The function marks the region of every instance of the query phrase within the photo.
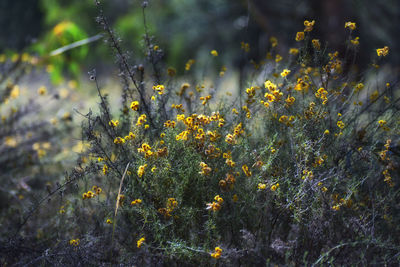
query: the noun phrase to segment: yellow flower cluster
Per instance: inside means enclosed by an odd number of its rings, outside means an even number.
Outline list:
[[[119,121],[117,120],[113,121],[115,120],[110,120],[109,122],[109,126],[113,127],[111,128],[115,128],[119,125]]]
[[[126,141],[124,138],[120,137],[116,137],[114,140],[114,144],[124,144]]]
[[[202,162],[200,162],[201,171],[199,173],[203,175],[208,175],[210,174],[212,170],[206,163]]]
[[[393,187],[394,185],[393,181],[388,169],[385,169],[382,173],[384,176],[385,177],[384,180],[390,187]]]
[[[137,149],[138,153],[144,153],[146,158],[152,156],[153,154],[152,150],[151,152],[152,147],[148,144],[147,143],[143,143],[140,148]]]
[[[131,202],[131,206],[137,205],[142,203],[142,200],[140,199],[136,199]]]
[[[227,143],[232,144],[232,145],[236,143],[236,138],[240,136],[244,131],[242,127],[242,123],[240,123],[236,125],[234,129],[234,133],[232,134],[227,134],[225,140]]]
[[[247,177],[250,177],[252,174],[252,172],[251,172],[246,164],[245,163],[242,167],[242,169],[244,173]]]
[[[315,94],[316,97],[321,99],[322,100],[323,100],[322,104],[324,105],[326,104],[328,100],[327,96],[328,92],[322,87],[320,88],[319,88]]]
[[[130,132],[129,133],[127,136],[126,135],[124,139],[127,140],[132,140],[136,138],[134,137],[136,137],[134,133]]]
[[[146,114],[143,114],[139,116],[136,124],[138,126],[142,125],[147,122],[147,118]]]
[[[360,45],[359,44],[359,37],[355,37],[354,39],[350,40],[351,44],[355,45],[356,46]]]
[[[212,50],[210,53],[212,56],[217,57],[218,56],[218,52],[216,50]]]
[[[289,116],[285,115],[283,115],[279,118],[279,122],[285,124],[289,127],[292,127],[293,126],[292,122],[294,121],[295,117],[293,115]]]
[[[290,73],[291,71],[287,69],[285,69],[281,72],[280,76],[281,74],[281,77],[287,77]]]
[[[298,77],[297,82],[294,88],[297,91],[302,91],[307,92],[309,87],[309,83],[306,82],[306,78],[299,78]]]
[[[213,253],[211,253],[211,257],[215,258],[216,259],[220,258],[222,253],[222,249],[219,247],[215,247],[215,249]]]
[[[312,180],[314,177],[314,175],[312,171],[309,171],[305,169],[302,173],[303,173],[302,180],[307,180],[305,179]]]
[[[171,107],[172,109],[176,109],[181,112],[185,112],[185,109],[184,109],[182,104],[172,104]]]
[[[139,166],[137,171],[137,175],[141,178],[145,172],[145,168],[147,167],[147,164],[145,164],[140,166]]]
[[[106,175],[108,173],[109,169],[109,168],[106,164],[104,165],[102,170],[104,175]]]
[[[384,150],[379,153],[381,160],[385,161],[385,160],[389,161],[390,160],[387,156],[387,151],[388,153],[391,142],[391,139],[388,139],[385,144],[384,146],[385,148],[385,150]]]
[[[140,238],[137,242],[137,248],[141,248],[141,247],[145,241],[145,237]]]
[[[93,198],[97,195],[99,195],[102,191],[102,189],[101,188],[97,186],[93,186],[92,188],[92,192],[90,189],[88,192],[83,193],[82,198],[83,199],[88,199]]]
[[[315,23],[315,20],[310,21],[306,20],[304,21],[304,25],[305,27],[304,32],[308,32],[312,31],[313,27]]]
[[[71,246],[75,246],[75,247],[79,245],[80,243],[80,239],[71,239],[69,242],[69,243]]]
[[[176,124],[176,122],[172,120],[171,122],[171,120],[167,120],[164,124],[164,127],[167,128],[175,128]]]
[[[364,88],[364,84],[362,83],[358,83],[355,87],[355,92],[359,92]]]
[[[162,95],[163,94],[165,89],[164,85],[155,85],[157,86],[153,86],[153,90],[155,91],[160,95]]]
[[[270,190],[272,191],[276,191],[279,187],[280,186],[279,183],[278,183],[271,185]]]
[[[385,47],[377,49],[376,50],[378,56],[380,57],[384,56],[384,57],[388,55],[389,51],[389,47],[387,46],[385,46]]]
[[[288,95],[287,99],[285,100],[286,104],[286,107],[288,107],[294,104],[295,101],[295,97],[293,96]]]
[[[266,184],[262,183],[259,183],[257,187],[259,190],[265,190],[266,188]]]
[[[346,22],[345,24],[345,28],[348,28],[353,31],[354,30],[356,29],[356,23],[354,22]]]
[[[221,206],[224,200],[218,195],[214,197],[215,202],[214,200],[212,203],[207,203],[207,209],[210,209],[215,212],[220,210],[221,208]]]
[[[157,210],[167,218],[171,217],[171,213],[177,208],[178,204],[177,200],[174,198],[168,198],[166,206],[166,208],[161,208]]]
[[[233,190],[236,180],[234,176],[232,174],[228,173],[225,179],[221,179],[219,182],[219,184],[220,188],[224,191],[229,190]]]
[[[343,129],[345,126],[344,122],[340,120],[337,122],[337,126],[341,129]]]
[[[298,42],[304,40],[305,34],[304,32],[297,32],[295,40]]]
[[[313,39],[312,42],[313,47],[317,50],[320,50],[321,48],[320,41],[317,39]]]
[[[289,54],[293,55],[297,55],[299,53],[299,49],[295,48],[290,48],[289,50]]]
[[[267,91],[264,96],[268,101],[268,102],[261,101],[262,104],[266,107],[268,107],[270,102],[279,102],[283,94],[278,88],[277,90],[277,85],[272,82],[269,80],[267,80],[264,84],[265,88],[268,89],[268,93]]]
[[[139,102],[137,101],[133,101],[132,103],[131,101],[130,107],[133,111],[137,111],[139,108]]]
[[[202,105],[206,105],[207,103],[212,97],[211,95],[207,95],[207,96],[200,97],[201,102],[202,100]]]

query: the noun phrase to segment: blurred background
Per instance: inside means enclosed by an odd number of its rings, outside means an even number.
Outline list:
[[[353,21],[357,23],[357,28],[351,36],[360,38],[360,51],[357,58],[357,63],[360,68],[366,68],[376,54],[375,49],[386,45],[390,47],[390,56],[386,59],[392,67],[399,68],[400,54],[395,52],[400,48],[399,26],[400,22],[400,0],[327,0],[323,1],[311,0],[288,0],[274,1],[251,0],[151,0],[145,14],[150,34],[154,37],[154,42],[160,46],[164,53],[164,60],[168,66],[174,66],[179,73],[183,72],[185,62],[191,58],[199,59],[213,48],[220,52],[219,60],[227,65],[235,67],[241,65],[240,48],[240,41],[248,42],[251,48],[249,57],[257,62],[265,58],[269,43],[269,38],[275,36],[279,43],[279,53],[285,54],[294,42],[295,32],[303,30],[303,23],[305,19],[317,21],[313,33],[325,45],[344,54],[344,42],[350,35],[344,28],[345,21]],[[8,54],[25,51],[45,57],[52,51],[73,42],[95,36],[102,31],[95,19],[98,12],[93,0],[27,0],[23,1],[1,0],[0,5],[0,54]],[[103,1],[104,11],[110,23],[121,39],[123,46],[132,52],[132,58],[139,59],[144,57],[142,1],[132,0]],[[65,75],[78,76],[95,67],[99,70],[108,70],[115,63],[109,48],[100,40],[51,58],[51,72],[53,82],[59,82]]]

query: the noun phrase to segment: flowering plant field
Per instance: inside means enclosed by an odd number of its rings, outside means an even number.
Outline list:
[[[121,85],[120,104],[116,107],[102,90],[102,76],[93,71],[89,73],[90,86],[97,91],[98,105],[85,112],[78,111],[81,118],[82,146],[76,165],[62,170],[56,186],[49,188],[49,195],[44,199],[55,198],[50,203],[40,202],[20,219],[8,208],[9,215],[20,222],[0,252],[5,252],[2,263],[57,265],[171,265],[262,266],[271,264],[302,265],[397,265],[400,260],[399,195],[400,129],[398,77],[387,75],[381,69],[392,52],[388,46],[376,49],[369,69],[360,74],[354,67],[354,59],[363,42],[357,35],[357,23],[343,20],[343,27],[347,30],[346,55],[332,50],[313,32],[319,21],[306,20],[293,35],[293,47],[279,55],[279,39],[270,37],[266,58],[258,63],[246,57],[252,48],[251,41],[238,44],[237,53],[241,53],[246,60],[243,73],[244,86],[226,86],[235,72],[218,60],[225,51],[210,50],[207,62],[219,71],[215,74],[204,70],[202,75],[196,75],[196,60],[190,59],[175,68],[163,64],[164,49],[146,33],[144,37],[146,62],[134,65],[121,47],[118,38],[97,3],[100,13],[98,21],[117,60]],[[14,134],[3,134],[4,148],[24,151]],[[51,147],[50,143],[39,142],[32,145],[39,158]],[[48,211],[45,219],[51,222],[40,226],[44,205],[52,206],[55,212]],[[59,136],[68,132],[68,125],[64,126],[51,136]],[[20,250],[25,242],[37,249],[29,251]],[[15,94],[15,86],[8,95],[6,102]],[[28,232],[41,229],[36,236]],[[38,93],[42,95],[47,93],[43,87]],[[8,126],[8,117],[1,122]],[[144,17],[147,6],[142,5]]]

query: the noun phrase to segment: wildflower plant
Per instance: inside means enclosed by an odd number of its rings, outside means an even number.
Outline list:
[[[90,145],[87,156],[92,159],[90,171],[85,173],[84,181],[101,181],[105,197],[98,199],[102,212],[90,215],[96,220],[114,224],[109,241],[135,256],[150,253],[164,262],[190,261],[205,264],[216,260],[233,265],[243,260],[257,265],[265,261],[280,262],[287,260],[299,263],[332,261],[343,265],[350,256],[352,262],[378,262],[383,256],[396,262],[394,245],[399,243],[396,233],[396,194],[399,184],[396,160],[399,156],[392,144],[397,144],[399,129],[396,103],[400,100],[394,89],[399,87],[394,81],[375,81],[382,84],[376,95],[364,89],[373,86],[355,79],[347,65],[350,56],[343,57],[337,52],[328,50],[312,31],[319,24],[313,20],[304,22],[305,29],[295,35],[296,46],[288,51],[287,59],[270,51],[271,58],[255,68],[253,75],[259,79],[248,81],[248,88],[240,96],[244,104],[214,100],[212,93],[207,94],[202,80],[174,86],[169,77],[172,71],[160,64],[161,50],[146,33],[145,39],[148,62],[133,66],[120,48],[114,33],[101,12],[99,20],[108,35],[110,44],[117,56],[123,83],[123,90],[120,116],[116,116],[100,89],[101,78],[92,73],[91,77],[100,97],[100,114],[88,112],[83,134]],[[354,23],[346,22],[345,27],[352,32],[357,30]],[[387,55],[389,49],[378,50],[378,56]],[[187,71],[195,65],[190,59],[185,67]],[[120,198],[122,194],[131,205],[124,205]],[[209,53],[214,57],[224,52],[214,50]],[[99,231],[107,233],[106,224],[101,224]]]

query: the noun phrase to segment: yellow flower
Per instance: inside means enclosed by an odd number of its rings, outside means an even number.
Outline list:
[[[249,169],[247,165],[245,163],[242,167],[242,169],[246,176],[249,177],[252,175],[251,171],[249,171]]]
[[[139,107],[139,102],[137,101],[133,101],[132,103],[131,101],[130,107],[132,110],[137,111]]]
[[[313,45],[316,50],[320,50],[321,46],[320,48],[320,43],[318,39],[313,39],[312,42]]]
[[[124,144],[125,143],[125,139],[121,137],[116,137],[114,140],[114,144]]]
[[[212,170],[206,163],[202,162],[200,162],[200,167],[202,168],[200,174],[205,175],[206,175],[210,174]]]
[[[275,190],[279,187],[279,183],[275,184],[270,187],[271,191],[277,191]]]
[[[137,121],[136,125],[139,126],[145,123],[146,121],[147,123],[147,118],[146,120],[147,116],[145,114],[141,114],[143,115],[140,115]]]
[[[311,21],[305,20],[304,23],[305,28],[304,30],[305,32],[309,32],[312,31],[313,27],[315,23],[315,20]]]
[[[304,40],[305,35],[304,32],[297,32],[295,40],[297,41],[301,41]]]
[[[164,85],[155,85],[157,86],[153,86],[153,90],[158,92],[159,95],[162,95],[164,93],[165,87]]]
[[[351,43],[356,46],[359,45],[359,37],[355,37],[355,39],[350,40]]]
[[[281,73],[280,75],[283,77],[285,77],[290,74],[291,71],[287,69],[284,69]]]
[[[281,61],[282,59],[282,55],[281,57],[278,53],[275,58],[275,62],[277,63]]]
[[[127,136],[125,136],[126,141],[127,140],[132,140],[136,138],[134,137],[136,137],[134,133],[130,132],[129,133]]]
[[[328,129],[324,131],[324,134],[327,135],[330,133]]]
[[[381,48],[376,50],[377,52],[377,54],[379,57],[384,56],[384,57],[388,55],[389,51],[389,47],[387,46],[383,47],[385,48]]]
[[[219,56],[218,55],[218,52],[215,50],[213,50],[209,53],[215,57]]]
[[[140,248],[145,241],[145,237],[140,238],[137,242],[137,248]]]
[[[47,90],[45,86],[41,86],[38,90],[38,94],[41,95],[45,95],[47,92]]]
[[[115,120],[111,120],[110,122],[109,120],[109,126],[111,126],[113,128],[117,127],[119,125],[119,121],[117,120],[113,121]]]
[[[341,120],[337,122],[337,126],[341,129],[343,129],[345,125],[343,122],[343,120],[342,122]]]
[[[349,28],[351,30],[355,30],[356,28],[356,23],[354,22],[346,22],[345,24],[345,28]]]
[[[299,52],[300,51],[296,48],[290,48],[289,50],[289,54],[293,55],[297,55]]]
[[[139,166],[139,167],[137,171],[138,176],[141,177],[142,177],[145,171],[145,169],[147,166],[147,164],[146,164]]]
[[[80,239],[71,239],[69,242],[70,245],[74,246],[78,246],[80,242]]]
[[[358,83],[355,87],[355,91],[357,92],[361,91],[364,87],[364,84],[362,83]]]
[[[380,127],[384,126],[384,124],[385,126],[387,122],[384,120],[379,120],[378,122]]]
[[[215,247],[215,249],[213,253],[211,253],[211,257],[215,258],[216,259],[220,258],[220,257],[222,253],[222,249],[219,247]]]
[[[131,204],[133,206],[139,204],[143,203],[142,202],[142,200],[140,199],[136,199],[132,201]]]
[[[107,165],[105,164],[103,167],[103,174],[107,174],[109,169]]]
[[[111,219],[107,219],[106,222],[108,224],[112,224],[112,220]]]
[[[263,190],[267,189],[266,188],[266,184],[260,183],[258,185],[258,189]]]

